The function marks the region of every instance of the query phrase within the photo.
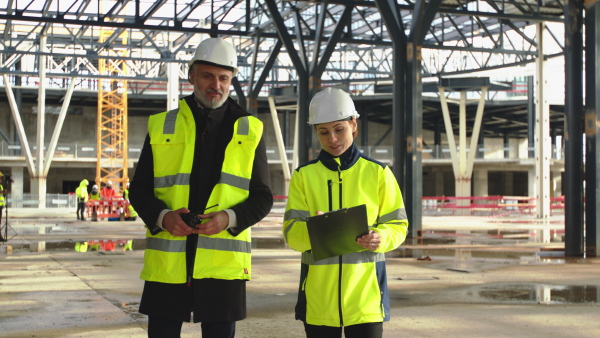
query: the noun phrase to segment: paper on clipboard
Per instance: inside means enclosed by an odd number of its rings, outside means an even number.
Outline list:
[[[366,206],[364,204],[358,206],[336,210],[320,215],[309,217],[307,220],[307,226],[312,249],[312,253],[315,261],[344,254],[360,251],[364,248],[356,243],[356,238],[368,233]]]

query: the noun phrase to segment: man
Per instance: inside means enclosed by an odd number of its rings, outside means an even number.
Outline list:
[[[78,220],[85,220],[85,214],[86,204],[88,200],[89,196],[88,195],[87,186],[89,185],[89,181],[87,179],[83,179],[80,183],[79,187],[76,190],[76,194],[78,201],[77,212],[76,210]]]
[[[148,337],[179,337],[183,320],[201,322],[202,337],[235,337],[235,322],[246,318],[246,281],[250,279],[250,227],[268,214],[273,204],[262,122],[249,114],[228,96],[232,78],[237,72],[237,55],[233,46],[219,38],[210,38],[199,44],[189,66],[188,80],[194,87],[194,93],[180,100],[178,109],[150,116],[148,124],[149,132],[144,144],[135,175],[131,183],[130,200],[147,227],[145,258],[141,277],[145,282],[139,312],[148,315]],[[192,228],[181,217],[188,212],[197,213],[201,223]]]
[[[104,188],[102,188],[101,192],[101,196],[103,200],[112,200],[114,197],[115,192],[113,188],[112,187],[112,181],[110,180],[108,180]]]
[[[100,193],[98,189],[98,185],[93,185],[91,192],[90,190],[90,195],[89,199],[92,201],[100,201],[101,199]],[[92,217],[92,221],[97,221],[97,216],[99,208],[99,206],[98,202],[93,202],[91,203]]]
[[[3,210],[5,203],[5,196],[7,193],[6,189],[4,188],[2,184],[4,177],[2,172],[0,170],[0,241],[4,241],[6,240],[3,236],[1,231],[3,228],[2,222],[3,214]]]
[[[123,191],[123,199],[128,201],[129,199],[129,192],[130,182],[128,182],[126,183],[126,187]]]

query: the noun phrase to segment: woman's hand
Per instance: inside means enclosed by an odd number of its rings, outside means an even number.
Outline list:
[[[381,242],[380,234],[379,233],[374,231],[375,230],[369,230],[369,233],[358,238],[356,242],[361,246],[368,250],[374,251],[378,249]]]

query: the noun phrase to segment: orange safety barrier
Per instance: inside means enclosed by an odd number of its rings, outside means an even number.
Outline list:
[[[88,216],[94,221],[100,218],[120,218],[118,219],[123,220],[129,216],[129,201],[120,199],[122,200],[89,200],[86,204],[86,212]]]

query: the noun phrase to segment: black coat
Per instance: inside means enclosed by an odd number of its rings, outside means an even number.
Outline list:
[[[194,322],[233,321],[244,319],[246,315],[245,280],[194,279],[191,286],[184,284],[171,284],[152,282],[145,283],[139,311],[144,314],[186,321],[190,321],[190,312],[194,314]],[[219,180],[226,147],[232,137],[234,124],[237,118],[250,115],[230,98],[218,109],[203,109],[198,106],[193,94],[185,98],[192,111],[196,125],[196,137],[195,150],[190,182],[189,211],[202,213],[213,189]],[[237,228],[227,229],[234,236],[264,218],[270,212],[273,202],[264,136],[257,147],[247,200],[231,208],[236,213]],[[149,137],[147,135],[135,174],[130,186],[130,201],[149,229],[154,233],[160,230],[155,225],[161,211],[168,208],[164,202],[154,197],[153,174],[153,157]],[[198,236],[193,234],[187,237],[187,265],[192,266]]]

